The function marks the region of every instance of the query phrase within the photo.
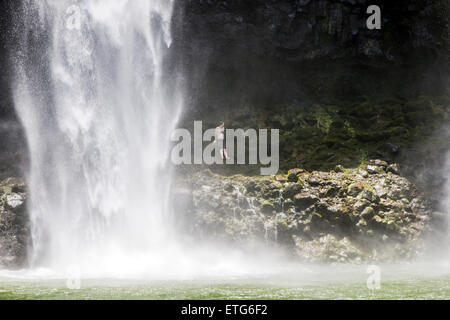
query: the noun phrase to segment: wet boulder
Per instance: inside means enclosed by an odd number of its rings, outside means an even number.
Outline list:
[[[15,178],[9,178],[0,182],[0,266],[11,269],[24,267],[27,260],[27,249],[30,239],[29,219],[26,210],[26,201],[25,184],[23,180]]]

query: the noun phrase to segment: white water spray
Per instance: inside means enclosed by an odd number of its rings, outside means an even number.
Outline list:
[[[31,200],[29,205],[33,245],[30,257],[32,266],[43,266],[58,270],[63,270],[74,266],[107,274],[109,270],[128,269],[143,261],[154,265],[166,255],[173,239],[169,219],[169,191],[171,178],[168,164],[170,134],[174,130],[181,108],[181,95],[172,87],[168,87],[164,69],[166,54],[171,43],[170,26],[173,2],[169,0],[63,0],[29,0],[24,3],[25,33],[17,63],[18,69],[15,90],[15,105],[26,132],[31,158],[28,180]]]

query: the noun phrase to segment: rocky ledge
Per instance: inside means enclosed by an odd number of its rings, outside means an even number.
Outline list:
[[[177,185],[178,191],[174,193],[176,200],[174,209],[181,214],[175,222],[185,235],[191,229],[193,237],[204,242],[212,240],[227,243],[239,248],[252,250],[261,246],[275,247],[287,250],[290,255],[307,262],[341,262],[346,263],[381,262],[415,258],[429,251],[430,240],[439,241],[446,233],[446,215],[435,210],[436,206],[427,195],[421,192],[406,178],[401,176],[399,165],[373,159],[357,168],[347,169],[340,166],[329,172],[311,171],[292,169],[288,173],[268,177],[239,175],[227,176],[216,174],[209,169],[183,176]],[[0,182],[0,267],[12,268],[23,267],[26,261],[30,230],[26,207],[26,188],[23,179],[9,178]]]
[[[13,268],[21,267],[26,263],[27,247],[29,236],[29,228],[28,217],[25,210],[26,200],[25,184],[23,180],[15,178],[8,178],[0,182],[0,267]]]
[[[192,198],[191,212],[194,216],[194,228],[196,236],[230,242],[238,246],[255,243],[264,243],[268,246],[276,246],[287,249],[293,255],[303,261],[314,262],[347,262],[392,261],[396,259],[409,259],[419,256],[426,251],[427,239],[433,238],[445,228],[445,216],[433,209],[435,205],[407,179],[401,176],[399,166],[379,160],[372,160],[357,168],[345,169],[340,166],[330,172],[310,172],[300,169],[291,169],[287,175],[279,175],[268,177],[252,177],[237,175],[228,177],[217,175],[208,170],[198,172],[185,180],[191,184]]]

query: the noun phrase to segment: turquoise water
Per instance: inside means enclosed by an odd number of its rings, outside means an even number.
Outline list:
[[[233,277],[219,277],[207,279],[173,280],[168,281],[129,279],[81,279],[80,289],[75,290],[67,288],[67,281],[63,279],[34,278],[21,274],[9,274],[0,278],[0,299],[139,299],[221,299],[340,299],[450,299],[450,270],[447,265],[420,264],[380,265],[381,275],[380,290],[372,290],[367,288],[367,266],[324,266],[292,267],[284,272],[260,275],[249,275]]]

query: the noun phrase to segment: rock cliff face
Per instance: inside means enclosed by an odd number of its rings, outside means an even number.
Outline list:
[[[336,99],[356,99],[364,95],[402,95],[409,96],[418,92],[436,93],[448,90],[449,34],[448,23],[449,1],[416,0],[409,1],[327,0],[308,1],[298,0],[268,1],[264,0],[179,0],[174,21],[174,50],[187,72],[189,92],[195,105],[205,108],[240,106],[244,103],[269,104],[290,101],[294,99],[324,101]],[[368,5],[378,4],[382,11],[382,30],[368,30],[366,26]]]
[[[28,216],[25,209],[26,205],[26,195],[25,184],[23,180],[14,178],[8,178],[0,183],[0,267],[13,268],[23,267],[26,263],[27,259],[27,249],[29,242],[29,230]]]
[[[288,175],[279,175],[271,177],[249,177],[240,175],[228,177],[219,176],[207,171],[198,173],[191,177],[193,194],[192,211],[196,222],[194,228],[196,235],[202,238],[226,241],[238,247],[264,242],[270,246],[276,245],[286,249],[299,259],[310,262],[344,262],[387,261],[417,257],[424,253],[426,241],[429,235],[435,238],[444,233],[445,221],[443,214],[433,211],[433,204],[417,190],[411,182],[399,175],[398,165],[389,165],[383,161],[375,160],[357,169],[343,169],[341,166],[330,172],[309,172],[299,169],[292,169]]]

